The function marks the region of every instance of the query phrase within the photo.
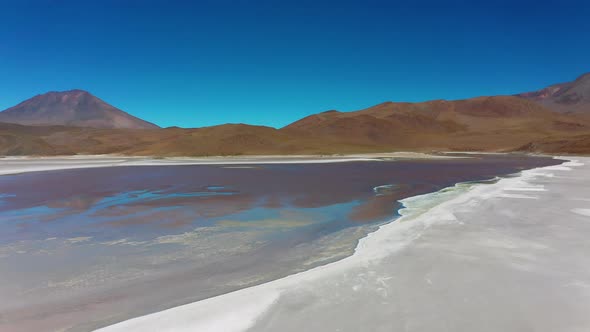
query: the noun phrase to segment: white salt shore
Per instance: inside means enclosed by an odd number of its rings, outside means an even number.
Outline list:
[[[294,155],[276,156],[238,156],[216,157],[173,157],[163,158],[108,155],[86,155],[51,157],[6,157],[0,158],[0,175],[24,173],[29,172],[102,167],[183,165],[241,165],[264,164],[290,164],[323,163],[362,161],[378,161],[384,159],[437,159],[462,158],[454,156],[434,155],[411,152],[394,152],[390,153],[358,154],[337,156]]]
[[[360,241],[354,254],[343,260],[278,280],[126,321],[98,330],[102,332],[135,331],[191,331],[208,332],[225,331],[491,331],[590,331],[590,241],[590,159],[581,157],[564,164],[525,171],[518,177],[503,179],[493,184],[476,185],[458,184],[453,189],[406,199],[401,219],[385,225]]]

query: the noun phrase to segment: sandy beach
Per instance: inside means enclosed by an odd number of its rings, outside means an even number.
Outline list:
[[[587,311],[590,306],[590,262],[587,235],[590,231],[590,158],[578,157],[564,164],[524,171],[520,176],[501,180],[494,184],[476,185],[460,184],[451,189],[404,200],[403,217],[394,223],[387,224],[360,241],[353,255],[340,261],[268,283],[127,321],[98,330],[102,332],[123,331],[384,331],[587,331],[590,327]]]

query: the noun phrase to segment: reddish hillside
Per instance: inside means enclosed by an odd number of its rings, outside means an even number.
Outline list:
[[[85,91],[79,90],[73,90],[62,92],[50,92],[38,95],[0,113],[0,122],[28,125],[60,125],[101,128],[154,129],[158,126],[133,116],[114,107]]]
[[[521,98],[506,96],[484,97],[454,101],[439,100],[421,103],[398,103],[388,102],[355,112],[339,112],[333,111],[309,116],[285,127],[281,130],[295,136],[305,136],[328,142],[338,142],[375,147],[375,149],[462,150],[508,150],[548,136],[568,136],[575,133],[579,134],[590,131],[590,122],[580,117],[555,113],[536,103]]]
[[[171,128],[161,129],[118,110],[85,92],[77,90],[64,93],[52,93],[36,97],[0,114],[0,119],[8,118],[35,126],[0,123],[0,155],[110,154],[173,156],[195,156],[251,154],[321,154],[375,152],[400,150],[429,151],[527,151],[561,153],[590,153],[590,113],[582,112],[583,108],[567,111],[547,107],[545,101],[557,98],[557,93],[532,95],[484,97],[452,101],[438,100],[420,103],[400,103],[388,102],[354,112],[329,111],[309,116],[280,129],[242,124],[231,124],[193,129]],[[567,87],[568,93],[582,94],[587,75]],[[44,123],[67,123],[69,126],[40,126]],[[586,99],[579,97],[580,105]]]

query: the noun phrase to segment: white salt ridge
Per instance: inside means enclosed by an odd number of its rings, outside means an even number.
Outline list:
[[[576,208],[571,210],[572,212],[577,214],[590,217],[590,208]]]
[[[380,161],[384,159],[441,159],[462,158],[464,157],[442,156],[404,152],[389,153],[357,154],[356,155],[336,156],[293,155],[281,156],[245,156],[223,157],[173,157],[162,159],[150,157],[142,157],[107,155],[87,155],[52,157],[0,157],[0,175],[15,174],[30,172],[72,169],[106,167],[141,166],[186,165],[246,165],[269,164],[304,164],[333,163],[363,161]]]
[[[136,318],[97,331],[143,331],[178,332],[235,331],[245,331],[255,323],[257,317],[261,314],[277,300],[280,293],[271,291],[261,292],[253,287],[230,293],[232,303],[228,303],[228,297],[219,296],[191,304],[178,307],[150,315]]]
[[[382,185],[374,187],[373,190],[376,195],[377,196],[381,196],[383,195],[382,191],[384,190],[388,190],[393,188],[395,186],[391,184],[385,184],[387,185]]]
[[[569,161],[560,165],[548,166],[543,169],[550,170],[568,171],[572,170],[572,167],[577,167],[586,165],[578,160],[572,159],[568,157],[560,157],[557,159],[564,159],[569,160]]]
[[[546,191],[546,189],[541,185],[537,186],[521,186],[504,188],[503,190],[506,191]]]
[[[526,195],[518,194],[500,194],[495,197],[507,198],[526,199],[539,199],[539,197],[535,196]]]
[[[115,159],[101,156],[94,157],[82,158],[64,157],[60,159],[42,158],[4,158],[0,159],[0,175],[17,174],[31,172],[90,168],[113,167],[136,166],[155,166],[174,165],[178,166],[197,165],[248,165],[271,164],[308,164],[331,163],[349,162],[358,161],[380,161],[380,159],[373,158],[353,157],[349,158],[345,157],[291,158],[221,158],[212,158],[158,159],[130,157],[120,158]]]
[[[575,160],[573,159],[568,162],[567,161],[567,166],[571,166],[576,167],[582,166],[586,165],[578,160]]]

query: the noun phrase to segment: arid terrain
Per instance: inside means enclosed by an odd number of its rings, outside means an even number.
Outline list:
[[[25,125],[63,125],[85,127],[110,128],[148,129],[159,128],[158,126],[133,116],[109,104],[85,91],[79,90],[72,90],[63,92],[49,92],[42,95],[38,95],[0,113],[0,122],[15,123]]]
[[[123,112],[84,91],[51,92],[31,99],[0,113],[0,155],[40,155],[115,154],[152,156],[190,156],[284,154],[327,154],[393,151],[513,151],[585,154],[590,153],[590,74],[586,74],[572,82],[555,85],[538,91],[511,96],[480,97],[456,101],[438,100],[419,103],[387,102],[354,112],[329,111],[308,116],[280,129],[242,124],[229,124],[199,128],[161,128]]]

